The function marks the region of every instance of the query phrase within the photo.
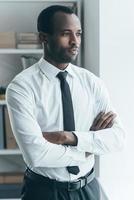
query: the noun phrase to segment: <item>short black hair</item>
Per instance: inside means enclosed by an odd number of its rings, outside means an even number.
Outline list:
[[[68,14],[72,14],[74,13],[73,9],[72,9],[69,7],[64,6],[60,5],[52,5],[54,6],[50,6],[43,10],[41,12],[38,17],[37,22],[37,28],[38,32],[43,32],[51,34],[53,33],[53,17],[55,13],[59,12],[63,12]]]

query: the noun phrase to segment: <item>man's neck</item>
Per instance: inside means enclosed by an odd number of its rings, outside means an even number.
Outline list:
[[[47,59],[44,55],[44,59],[48,62],[56,67],[61,70],[63,70],[67,67],[69,63],[58,63],[48,58]]]

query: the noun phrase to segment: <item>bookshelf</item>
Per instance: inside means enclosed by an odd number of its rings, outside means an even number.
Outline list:
[[[80,18],[81,18],[81,0],[22,0],[24,1],[18,0],[0,0],[0,18],[3,20],[0,20],[0,32],[13,32],[17,33],[32,32],[36,32],[36,25],[37,17],[41,10],[48,6],[57,4],[69,6],[74,6]],[[0,48],[0,86],[7,86],[10,82],[17,74],[23,70],[21,62],[21,56],[25,55],[32,56],[38,56],[39,59],[42,55],[43,51],[42,49],[27,49],[7,48]],[[21,151],[18,149],[0,149],[0,173],[6,173],[24,172],[25,168],[25,164],[22,157]],[[0,100],[0,106],[6,106],[6,100]],[[81,64],[81,54],[80,52],[77,62],[79,64]],[[19,198],[19,196],[15,195],[9,198]],[[6,199],[6,193],[4,197]],[[1,188],[0,193],[1,195]],[[10,23],[9,21],[10,18]]]

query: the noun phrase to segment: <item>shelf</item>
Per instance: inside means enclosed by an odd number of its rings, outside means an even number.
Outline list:
[[[22,2],[37,2],[37,3],[41,2],[52,3],[56,3],[54,2],[58,3],[67,3],[72,2],[70,3],[74,2],[75,3],[76,1],[80,1],[78,0],[69,0],[66,2],[66,0],[0,0],[0,2],[19,2],[17,3]]]
[[[0,54],[42,54],[43,53],[43,49],[0,49]]]
[[[0,150],[0,155],[21,155],[21,153],[19,149],[3,149],[5,150]]]
[[[0,100],[0,105],[6,105],[6,100]]]

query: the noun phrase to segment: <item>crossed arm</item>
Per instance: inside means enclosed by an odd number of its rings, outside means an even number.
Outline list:
[[[65,145],[76,146],[77,144],[77,138],[73,132],[63,131],[60,131],[56,132],[43,132],[43,137],[48,141],[55,144],[60,144]],[[103,129],[110,128],[113,126],[115,117],[116,117],[116,114],[111,111],[107,113],[100,112],[94,120],[92,126],[90,128],[91,131],[95,131]]]

